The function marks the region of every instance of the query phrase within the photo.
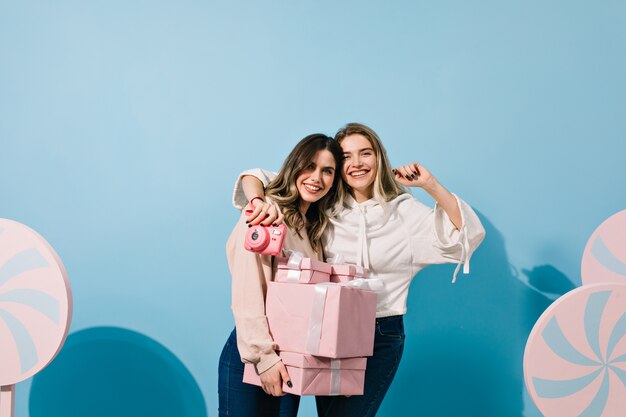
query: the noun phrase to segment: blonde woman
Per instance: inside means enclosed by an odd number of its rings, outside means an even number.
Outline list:
[[[406,302],[411,279],[422,269],[431,264],[458,263],[453,282],[462,263],[465,273],[469,273],[469,259],[484,238],[485,232],[478,218],[469,205],[446,189],[424,166],[415,162],[392,169],[383,146],[377,134],[364,124],[350,123],[338,131],[335,137],[342,149],[344,159],[341,170],[343,183],[339,185],[337,202],[330,213],[330,224],[323,236],[323,246],[326,259],[341,253],[344,261],[369,268],[371,277],[381,279],[385,287],[378,293],[376,330],[374,353],[367,361],[364,396],[316,397],[317,411],[320,417],[374,417],[398,369],[404,346],[403,316],[406,312]],[[248,199],[263,195],[263,185],[268,183],[274,175],[267,171],[256,169],[242,173],[235,188],[234,205],[245,204]],[[262,204],[247,219],[254,224],[261,222],[280,222],[282,218],[279,208],[271,204]],[[420,187],[431,195],[436,202],[435,209],[427,207],[406,192],[406,187]]]

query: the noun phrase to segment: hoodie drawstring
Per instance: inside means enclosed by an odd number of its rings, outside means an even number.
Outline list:
[[[366,224],[365,209],[359,205],[357,205],[360,214],[359,221],[359,226],[357,248],[357,265],[371,270],[369,259],[369,255],[367,246],[366,231]]]

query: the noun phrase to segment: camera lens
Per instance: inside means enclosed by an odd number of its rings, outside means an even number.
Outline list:
[[[254,231],[251,236],[252,240],[256,240],[255,241],[257,240],[259,236],[257,231]]]

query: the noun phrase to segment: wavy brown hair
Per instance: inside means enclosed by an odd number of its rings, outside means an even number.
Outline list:
[[[343,156],[340,146],[334,139],[322,134],[312,134],[301,140],[294,148],[284,162],[276,178],[267,186],[266,195],[279,205],[285,217],[285,222],[288,227],[296,232],[298,236],[302,238],[301,231],[305,230],[313,248],[320,253],[322,246],[321,238],[324,230],[328,224],[328,209],[334,206],[339,192],[338,187],[343,187],[340,173]],[[306,223],[299,210],[300,198],[296,182],[298,177],[305,169],[309,167],[318,152],[324,150],[330,151],[335,160],[335,175],[331,188],[325,196],[310,205],[305,215]]]

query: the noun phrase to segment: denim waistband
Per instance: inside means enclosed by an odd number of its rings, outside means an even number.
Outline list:
[[[376,323],[379,323],[387,321],[396,320],[401,320],[403,319],[403,315],[393,315],[395,316],[390,316],[378,318],[376,318]]]

